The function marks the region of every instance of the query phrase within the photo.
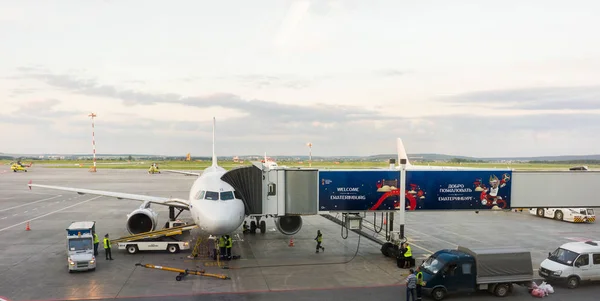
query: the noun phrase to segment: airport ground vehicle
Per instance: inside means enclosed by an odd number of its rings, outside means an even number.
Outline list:
[[[112,241],[112,243],[118,243],[118,250],[127,250],[127,253],[134,254],[140,251],[161,251],[165,250],[171,253],[176,253],[181,251],[190,249],[190,242],[177,239],[178,236],[197,227],[195,224],[188,224],[178,220],[173,221],[169,221],[164,229],[123,237]]]
[[[148,172],[149,174],[153,174],[158,173],[160,174],[160,171],[157,165],[153,164],[149,169]]]
[[[530,208],[529,213],[540,217],[553,218],[557,220],[572,222],[577,223],[590,223],[595,222],[595,214],[593,209],[589,208]]]
[[[438,251],[432,255],[425,261],[420,266],[425,284],[423,288],[424,293],[430,293],[434,300],[443,300],[447,294],[460,292],[467,293],[479,290],[487,290],[497,296],[502,297],[507,296],[512,290],[513,284],[530,286],[533,280],[533,269],[530,251],[525,249],[511,248],[471,249],[460,246],[456,249],[446,249]]]
[[[94,255],[93,234],[95,231],[95,221],[82,221],[80,222],[72,222],[66,230],[67,232],[67,242],[68,268],[69,272],[76,271],[95,270],[96,266],[96,259]]]
[[[19,163],[12,163],[11,166],[11,170],[14,172],[22,171],[27,172],[27,166],[23,166],[18,164]]]
[[[600,280],[600,241],[587,241],[585,242],[571,242],[563,244],[553,252],[548,254],[548,258],[541,263],[538,274],[549,282],[552,281],[566,283],[569,288],[574,288],[578,287],[581,281]]]

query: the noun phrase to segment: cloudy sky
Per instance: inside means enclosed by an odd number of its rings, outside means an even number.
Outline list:
[[[213,116],[217,118],[217,151],[219,155],[271,154],[280,155],[308,154],[307,142],[313,142],[313,155],[368,155],[395,152],[395,138],[402,137],[409,153],[438,153],[473,156],[522,156],[600,153],[600,41],[597,37],[599,1],[509,0],[498,1],[300,0],[228,1],[74,0],[3,1],[0,12],[0,153],[91,153],[91,119],[86,115],[96,113],[96,140],[98,153],[136,153],[178,155],[210,155]]]

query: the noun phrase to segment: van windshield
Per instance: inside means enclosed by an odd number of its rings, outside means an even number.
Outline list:
[[[572,251],[561,248],[559,248],[552,252],[548,258],[548,259],[568,266],[572,266],[574,261],[580,254],[577,253]]]
[[[594,215],[594,210],[592,209],[587,209],[587,214],[590,215]]]
[[[423,263],[421,267],[428,273],[431,274],[436,274],[445,266],[446,262],[438,258],[431,256],[424,262]]]
[[[72,251],[92,250],[92,239],[90,238],[79,238],[75,239],[70,239],[69,242],[69,250]]]

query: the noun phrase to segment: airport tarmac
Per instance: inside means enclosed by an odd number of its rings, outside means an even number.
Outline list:
[[[321,216],[303,217],[303,229],[293,237],[294,246],[289,246],[290,237],[276,231],[272,219],[267,219],[267,234],[238,235],[244,241],[234,241],[233,253],[242,259],[224,263],[229,269],[220,268],[209,258],[188,259],[189,250],[176,255],[160,252],[144,252],[130,256],[123,250],[113,249],[113,261],[105,261],[101,249],[96,272],[67,273],[65,228],[73,221],[96,220],[98,234],[110,233],[113,239],[127,234],[125,228],[126,215],[138,207],[140,202],[36,188],[29,190],[27,184],[31,179],[35,183],[185,198],[195,177],[166,173],[150,175],[144,170],[99,169],[95,174],[84,169],[53,169],[34,166],[26,173],[3,172],[9,166],[0,166],[0,296],[9,300],[129,299],[142,300],[308,300],[364,300],[376,294],[378,300],[402,300],[404,295],[404,278],[407,272],[396,267],[395,261],[382,255],[379,244],[362,237],[357,253],[358,235],[350,231],[347,239],[342,239],[340,226]],[[597,237],[600,227],[596,224],[574,224],[539,218],[525,213],[500,212],[411,212],[407,214],[406,232],[417,259],[425,259],[430,253],[443,248],[455,248],[458,244],[470,246],[521,246],[532,249],[534,268],[553,250],[564,242]],[[175,281],[176,273],[136,267],[137,262],[180,268],[200,269],[229,276],[228,280],[189,275],[182,281]],[[568,297],[580,300],[595,300],[600,286],[584,286],[574,291],[556,286],[555,300]],[[314,237],[318,228],[323,232],[325,252],[316,254]],[[452,300],[487,300],[495,297],[484,293],[471,296],[455,296]],[[159,214],[159,228],[167,221],[168,207],[152,205]],[[526,291],[516,289],[512,299],[531,298]],[[190,213],[184,212],[181,217],[188,220]],[[31,231],[24,231],[29,220]]]

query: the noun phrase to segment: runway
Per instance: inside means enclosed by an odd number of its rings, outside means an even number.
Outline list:
[[[31,179],[33,183],[185,198],[194,178],[177,174],[162,174],[148,175],[145,170],[100,169],[95,174],[83,169],[58,169],[34,166],[26,173],[1,172],[8,166],[0,166],[0,294],[0,298],[11,300],[72,300],[77,299],[178,300],[364,300],[376,295],[378,300],[402,300],[404,292],[403,282],[407,272],[397,268],[394,261],[381,255],[379,245],[363,237],[356,255],[358,236],[351,232],[346,240],[340,236],[340,226],[320,216],[303,217],[303,229],[293,237],[294,247],[288,246],[290,237],[276,231],[272,219],[267,219],[267,234],[245,235],[238,233],[242,241],[234,241],[233,253],[242,258],[226,263],[230,269],[219,268],[210,258],[186,259],[189,251],[174,255],[164,252],[144,252],[130,256],[123,250],[113,249],[114,261],[105,261],[101,250],[96,272],[67,273],[65,228],[73,221],[95,220],[99,234],[109,233],[114,238],[126,235],[125,225],[126,215],[138,207],[140,202],[36,188],[29,190],[27,184]],[[600,227],[596,224],[574,224],[539,218],[522,213],[503,212],[412,212],[407,215],[407,231],[415,256],[422,259],[440,248],[454,248],[459,244],[474,246],[485,245],[517,245],[530,248],[534,255],[533,263],[536,269],[547,253],[570,239],[599,237]],[[175,281],[175,273],[136,267],[137,262],[181,268],[204,269],[208,272],[228,275],[232,279],[224,280],[189,275],[182,281]],[[569,298],[579,300],[595,300],[600,286],[589,285],[573,291],[558,287],[552,299]],[[326,252],[315,254],[315,236],[318,228],[323,233]],[[491,300],[496,297],[483,293],[470,296],[453,296],[452,300]],[[159,228],[167,221],[168,208],[160,206],[152,206],[159,214]],[[527,292],[516,289],[510,300],[530,299]],[[189,220],[189,212],[183,212],[181,217]],[[24,231],[28,221],[32,231]]]

